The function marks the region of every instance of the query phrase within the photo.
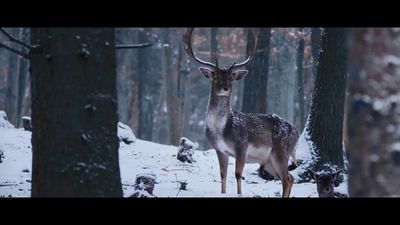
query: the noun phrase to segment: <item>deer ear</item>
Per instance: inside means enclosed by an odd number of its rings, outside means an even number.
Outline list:
[[[213,77],[214,73],[215,73],[214,70],[211,69],[206,67],[199,67],[200,72],[207,78],[209,78],[209,79]]]
[[[232,80],[239,80],[246,76],[248,72],[248,70],[236,70],[238,71],[234,71],[232,74]]]
[[[310,169],[309,168],[308,172],[310,175],[312,179],[317,180],[318,176],[318,174],[312,170]]]

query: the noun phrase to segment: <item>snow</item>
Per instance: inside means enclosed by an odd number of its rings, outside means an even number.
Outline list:
[[[195,151],[194,156],[195,162],[191,164],[179,162],[176,157],[178,147],[159,144],[147,141],[136,139],[134,143],[126,144],[120,141],[119,157],[123,192],[125,197],[129,197],[135,192],[134,188],[136,176],[142,174],[154,174],[158,183],[155,186],[153,194],[158,197],[239,197],[236,193],[236,181],[234,173],[235,163],[234,158],[230,158],[227,181],[227,194],[220,194],[221,189],[219,166],[215,150],[211,149]],[[31,144],[31,132],[22,129],[8,128],[0,128],[0,149],[4,154],[3,161],[0,165],[0,196],[7,197],[29,197],[31,186],[31,163],[32,159]],[[282,193],[282,188],[280,180],[266,181],[257,175],[258,164],[246,164],[243,172],[242,189],[242,197],[280,197]],[[315,183],[294,183],[291,194],[292,197],[318,197]],[[347,182],[343,182],[336,190],[347,194]],[[300,142],[297,150],[299,154],[298,159],[306,156],[301,147],[304,143]],[[179,190],[180,184],[187,181],[186,190]],[[297,173],[295,169],[291,174]]]
[[[14,128],[14,126],[8,121],[6,113],[4,111],[0,111],[0,128],[4,127],[5,128]]]
[[[8,197],[10,194],[13,197],[26,197],[30,196],[31,180],[31,163],[32,159],[31,144],[31,132],[26,131],[22,128],[18,129],[12,128],[6,128],[0,127],[0,152],[3,152],[4,157],[0,166],[0,196]]]
[[[118,122],[118,136],[120,140],[120,141],[124,141],[126,143],[131,143],[136,141],[136,138],[132,131],[130,127],[122,123],[123,122]]]

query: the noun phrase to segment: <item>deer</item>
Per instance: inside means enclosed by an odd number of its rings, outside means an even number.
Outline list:
[[[216,151],[219,164],[221,180],[221,193],[225,195],[226,191],[227,172],[229,157],[235,157],[235,174],[237,186],[237,195],[242,196],[241,181],[243,170],[246,163],[259,163],[260,167],[259,171],[266,171],[282,181],[282,197],[289,197],[294,182],[294,178],[289,172],[297,167],[295,152],[295,147],[299,138],[299,134],[295,126],[275,114],[244,113],[231,108],[232,82],[244,78],[247,74],[249,70],[239,69],[249,64],[252,60],[256,50],[257,40],[256,31],[252,30],[253,46],[249,55],[245,60],[239,63],[234,62],[228,67],[219,67],[217,58],[214,53],[215,63],[205,61],[197,57],[193,49],[192,42],[192,36],[194,28],[188,28],[183,36],[184,44],[184,48],[187,54],[198,63],[202,65],[199,69],[202,75],[206,78],[211,80],[211,86],[205,121],[205,135],[208,142]],[[292,164],[289,167],[289,158]]]
[[[333,172],[326,172],[318,173],[310,169],[308,171],[311,177],[311,178],[315,180],[317,184],[317,190],[319,198],[334,198],[337,193],[335,193],[334,189],[335,185],[334,184],[335,180],[339,177],[342,170],[340,170]]]

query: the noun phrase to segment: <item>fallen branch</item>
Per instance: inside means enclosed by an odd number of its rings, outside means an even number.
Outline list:
[[[118,49],[129,49],[140,48],[149,47],[153,45],[152,43],[145,43],[141,44],[127,45],[116,45],[115,48]]]
[[[177,171],[182,170],[190,172],[193,172],[191,170],[187,169],[170,169],[162,168],[161,170],[168,172],[173,171]]]
[[[179,187],[179,183],[177,178],[177,174],[175,172],[175,174],[177,185],[178,193],[177,191],[176,197],[177,197],[180,191]]]
[[[19,184],[0,184],[0,187],[7,186],[16,186]]]

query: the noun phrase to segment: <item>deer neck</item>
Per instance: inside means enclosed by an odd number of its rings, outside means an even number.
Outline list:
[[[207,108],[206,123],[208,127],[213,127],[216,129],[222,129],[225,127],[228,117],[229,114],[231,110],[230,97],[231,99],[231,93],[227,96],[219,96],[215,93],[217,93],[216,89],[214,85],[212,85],[208,106]]]

